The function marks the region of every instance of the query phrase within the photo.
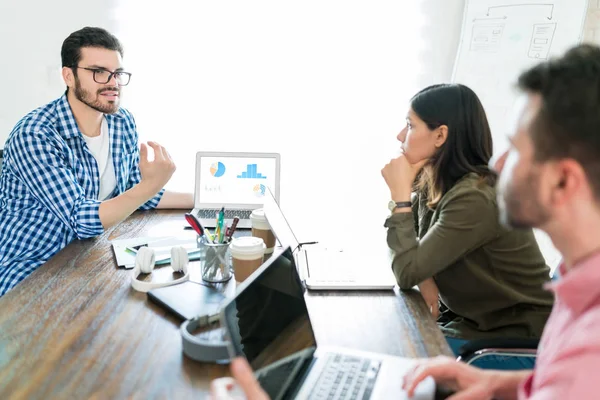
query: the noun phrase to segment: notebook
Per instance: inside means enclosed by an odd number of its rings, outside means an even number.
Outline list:
[[[356,250],[349,252],[341,252],[304,246],[299,243],[288,222],[271,192],[267,190],[263,206],[265,215],[274,234],[283,247],[291,246],[301,278],[305,281],[307,288],[314,290],[391,290],[396,286],[396,281],[391,269],[391,260],[388,253],[374,251],[370,254],[367,245],[364,250]]]
[[[243,356],[248,359],[261,386],[273,400],[284,399],[407,399],[406,393],[401,388],[402,377],[413,367],[415,360],[375,353],[359,351],[338,347],[318,346],[304,296],[304,291],[290,247],[286,247],[283,251],[279,250],[239,286],[234,297],[225,301],[221,310],[220,321],[229,343],[228,348],[231,357]],[[435,395],[435,383],[430,376],[418,385],[414,399],[433,399]]]
[[[117,239],[110,241],[115,255],[117,266],[129,269],[134,268],[137,251],[141,247],[148,246],[155,249],[156,261],[155,265],[165,265],[170,263],[170,251],[172,246],[179,246],[183,247],[187,250],[190,261],[199,259],[201,255],[201,248],[198,247],[195,237],[178,237],[170,236],[168,237],[140,237],[125,239]]]
[[[232,219],[237,215],[240,219],[237,228],[251,228],[250,215],[253,209],[261,208],[268,188],[279,201],[280,165],[280,155],[276,153],[207,152],[197,152],[196,157],[194,207],[192,212],[199,219],[203,226],[210,228],[216,226],[216,216],[221,207],[225,207],[225,220],[230,226]]]

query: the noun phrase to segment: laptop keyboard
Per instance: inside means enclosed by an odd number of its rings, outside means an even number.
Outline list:
[[[252,210],[245,210],[225,209],[225,219],[232,219],[237,216],[241,219],[249,219],[252,212]],[[203,209],[198,211],[198,217],[202,219],[216,219],[219,210]]]
[[[309,397],[310,400],[330,399],[351,400],[360,399],[365,400],[369,399],[371,394],[381,365],[380,361],[348,355],[338,354],[329,354],[326,363],[326,365]]]

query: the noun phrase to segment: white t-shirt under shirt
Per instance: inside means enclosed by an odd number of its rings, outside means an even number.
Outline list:
[[[116,186],[116,177],[113,162],[110,139],[108,129],[108,124],[105,117],[103,118],[100,135],[96,137],[89,137],[85,135],[82,135],[90,151],[96,160],[97,161],[100,181],[98,200],[105,200],[114,190]]]

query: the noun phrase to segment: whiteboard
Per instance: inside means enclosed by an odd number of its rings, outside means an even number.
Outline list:
[[[519,74],[527,68],[541,61],[560,54],[581,41],[583,33],[583,27],[588,5],[586,0],[521,1],[515,0],[466,0],[461,37],[452,78],[453,82],[465,84],[475,91],[481,100],[486,111],[493,135],[495,153],[506,148],[507,144],[506,133],[508,116],[517,95],[515,85]]]

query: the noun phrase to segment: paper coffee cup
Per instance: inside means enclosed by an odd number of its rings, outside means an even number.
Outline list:
[[[250,218],[252,226],[252,236],[257,237],[263,239],[266,246],[265,253],[269,254],[273,252],[276,244],[276,239],[266,218],[263,209],[256,209],[251,213]]]
[[[263,239],[258,237],[240,237],[238,238],[234,238],[229,246],[236,281],[241,282],[243,281],[262,265],[265,249],[265,245]]]

